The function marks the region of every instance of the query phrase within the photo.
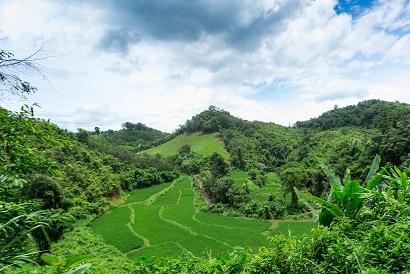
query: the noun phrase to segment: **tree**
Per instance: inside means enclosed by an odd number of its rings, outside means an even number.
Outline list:
[[[83,129],[78,129],[78,133],[76,135],[78,141],[85,144],[88,144],[89,139],[89,135],[87,131]]]
[[[185,144],[181,146],[178,151],[178,155],[187,155],[191,153],[192,151],[191,146],[187,144]]]
[[[239,169],[244,170],[246,165],[244,160],[243,157],[242,150],[239,146],[232,154],[231,158],[231,162],[233,166]]]
[[[228,173],[228,166],[226,162],[224,160],[222,156],[217,153],[214,153],[210,156],[209,161],[209,165],[212,175],[216,178],[220,178],[224,176]]]
[[[284,187],[286,192],[291,194],[291,199],[290,208],[296,208],[298,205],[298,198],[297,194],[294,189],[295,187],[298,188],[304,187],[308,186],[309,180],[309,172],[304,168],[300,166],[295,166],[297,167],[289,167],[282,171],[280,175],[281,181]]]
[[[46,176],[40,175],[35,175],[30,182],[26,188],[27,194],[31,199],[41,199],[43,204],[43,209],[56,208],[60,208],[64,206],[64,199],[61,188],[58,183]]]
[[[36,56],[41,52],[42,48],[41,48],[36,51],[27,57],[21,58],[16,57],[13,53],[7,50],[0,49],[0,93],[8,93],[19,96],[24,98],[27,95],[34,93],[37,89],[28,82],[22,79],[18,74],[21,74],[23,70],[34,71],[41,74],[36,62],[46,58],[40,58]]]

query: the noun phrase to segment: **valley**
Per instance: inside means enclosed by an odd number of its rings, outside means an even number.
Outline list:
[[[152,255],[161,256],[175,256],[187,253],[199,257],[227,255],[236,248],[258,248],[262,246],[269,246],[268,237],[278,234],[291,234],[297,236],[301,236],[316,225],[311,221],[274,221],[262,220],[240,217],[231,217],[200,211],[194,207],[195,199],[199,199],[192,189],[192,179],[188,177],[182,177],[169,184],[158,188],[157,186],[144,189],[140,192],[146,192],[153,188],[158,191],[147,197],[143,194],[139,195],[140,190],[136,190],[130,194],[129,198],[125,200],[124,204],[110,212],[90,225],[96,234],[101,234],[106,242],[113,245],[131,257]]]

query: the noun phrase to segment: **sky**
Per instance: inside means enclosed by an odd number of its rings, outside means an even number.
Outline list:
[[[151,127],[170,132],[210,105],[216,105],[239,117],[249,120],[259,120],[288,125],[317,116],[337,105],[341,107],[369,99],[410,102],[410,0],[381,1],[349,0],[340,1],[332,0],[195,0],[0,0],[0,48],[12,51],[18,56],[25,56],[40,48],[39,57],[45,58],[37,63],[42,73],[19,71],[23,76],[39,89],[25,101],[13,99],[0,101],[3,108],[16,109],[23,104],[39,103],[36,114],[70,130],[81,128],[92,129],[97,126],[103,129],[119,129],[124,121],[144,123]]]

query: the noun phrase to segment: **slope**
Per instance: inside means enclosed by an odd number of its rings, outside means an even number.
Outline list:
[[[229,157],[229,153],[225,150],[223,142],[220,138],[218,133],[204,134],[197,132],[188,134],[186,133],[181,134],[167,142],[156,147],[151,148],[142,152],[143,153],[151,154],[152,155],[159,154],[163,156],[170,156],[176,154],[181,147],[186,144],[191,146],[192,150],[202,156],[206,156],[216,153],[220,154],[226,161]]]
[[[100,132],[98,128],[90,135],[90,142],[94,144],[94,146],[104,147],[115,147],[120,149],[127,150],[133,152],[137,152],[149,148],[166,139],[170,134],[148,127],[141,123],[135,123],[125,122],[122,129],[117,131],[109,130]]]
[[[150,197],[136,194],[142,190],[136,190],[130,195],[134,198],[122,206],[114,209],[108,214],[97,220],[91,226],[94,232],[103,236],[106,242],[115,246],[120,250],[127,253],[131,257],[152,255],[161,256],[176,256],[188,253],[201,257],[209,255],[227,255],[239,246],[251,248],[257,248],[261,246],[269,246],[268,236],[276,234],[287,234],[289,230],[296,235],[301,235],[315,226],[311,221],[299,222],[273,222],[265,220],[238,217],[234,218],[207,212],[199,212],[194,206],[194,194],[190,177],[185,176],[176,180],[170,185],[155,189]]]

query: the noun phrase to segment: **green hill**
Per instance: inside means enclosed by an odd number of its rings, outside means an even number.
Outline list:
[[[102,214],[117,201],[124,192],[145,186],[171,181],[178,175],[171,171],[158,171],[152,168],[148,169],[142,169],[109,155],[92,150],[87,143],[87,132],[81,131],[76,134],[60,129],[56,125],[33,117],[31,108],[23,108],[21,112],[10,112],[0,107],[0,272],[4,270],[3,266],[20,258],[25,261],[33,261],[38,259],[38,254],[49,250],[51,242],[59,239],[63,233],[72,229],[78,222],[91,219]]]
[[[111,147],[115,147],[117,149],[121,149],[125,151],[134,152],[138,152],[153,146],[169,137],[170,134],[148,127],[141,123],[135,123],[126,122],[122,124],[122,129],[117,131],[109,130],[100,132],[98,128],[95,129],[97,130],[90,135],[89,142],[93,144],[96,147],[107,150]]]
[[[170,156],[176,154],[181,147],[186,144],[191,146],[192,150],[202,156],[208,156],[216,152],[221,155],[225,160],[229,159],[229,155],[224,146],[223,142],[220,137],[218,133],[204,134],[197,132],[193,133],[185,133],[181,134],[167,142],[156,147],[151,148],[142,152],[153,155],[159,154],[163,156]]]
[[[352,105],[341,108],[336,107],[332,110],[325,112],[318,117],[310,119],[306,121],[299,121],[295,123],[295,127],[304,128],[313,128],[325,130],[326,129],[338,128],[348,126],[358,126],[368,128],[380,128],[378,129],[388,128],[395,125],[400,121],[410,120],[410,105],[405,103],[383,101],[374,99],[360,102],[356,105]]]
[[[95,254],[91,273],[119,272],[119,269],[140,272],[156,272],[164,266],[176,267],[174,272],[192,272],[192,266],[220,269],[225,272],[242,262],[248,266],[239,272],[273,272],[294,273],[327,273],[330,267],[347,257],[349,264],[371,262],[366,267],[373,266],[374,253],[385,250],[398,250],[407,256],[400,256],[393,252],[380,254],[380,266],[398,262],[397,266],[389,266],[389,273],[403,270],[408,261],[401,262],[396,258],[410,258],[400,247],[408,243],[408,191],[410,168],[410,125],[407,104],[372,101],[353,106],[334,110],[308,122],[289,127],[237,118],[222,110],[212,107],[189,120],[172,135],[159,132],[140,124],[127,124],[123,130],[116,132],[86,132],[70,133],[50,123],[34,118],[30,108],[16,114],[0,108],[0,223],[6,229],[0,229],[0,267],[12,265],[22,255],[26,261],[41,262],[37,255],[40,250],[48,252],[64,261],[81,254]],[[362,185],[374,154],[381,154],[383,163],[390,162],[402,169],[386,169],[379,172],[390,172],[383,187],[375,189],[373,195],[365,195],[369,202],[363,203],[363,210],[353,217],[336,219],[329,229],[321,226],[306,235],[316,224],[309,219],[308,210],[297,198],[295,188],[324,198],[329,195],[330,181],[319,166],[323,162],[330,166],[340,178],[348,167],[350,171],[342,181]],[[230,261],[202,259],[232,253]],[[305,267],[302,258],[309,258],[320,271]],[[156,157],[174,155],[186,143],[194,152],[181,150],[177,157]],[[174,258],[169,261],[165,257],[189,253],[197,257]],[[380,248],[379,241],[392,243],[391,249]],[[264,246],[260,251],[246,251],[235,247],[256,248]],[[285,261],[290,266],[300,264],[292,271],[281,264]],[[152,255],[157,256],[158,261],[144,259]],[[270,241],[266,238],[275,234],[282,234]],[[39,270],[43,266],[21,265]],[[356,122],[348,122],[345,117],[357,118]],[[34,273],[16,268],[17,273]],[[397,193],[401,184],[406,192]],[[180,173],[193,176],[183,176],[176,180]],[[339,206],[351,205],[349,200]],[[100,152],[107,148],[110,155]],[[163,273],[173,273],[167,267]],[[288,235],[302,236],[302,240]],[[391,222],[399,219],[398,226]],[[198,263],[186,262],[187,258]],[[345,270],[341,264],[337,269]]]

